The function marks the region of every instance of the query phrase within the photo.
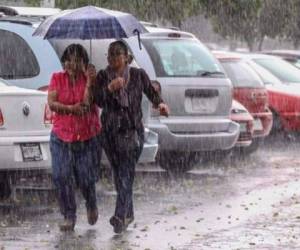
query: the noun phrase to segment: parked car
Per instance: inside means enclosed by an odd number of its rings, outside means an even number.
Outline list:
[[[143,48],[140,52],[136,39],[132,38],[127,41],[132,50],[136,60],[139,65],[146,70],[152,80],[160,84],[163,98],[169,106],[171,111],[169,118],[158,117],[154,111],[150,121],[150,128],[159,133],[159,146],[158,161],[161,167],[170,171],[186,171],[190,169],[197,163],[198,157],[203,152],[207,151],[224,150],[232,148],[236,143],[239,133],[239,126],[230,120],[230,112],[232,100],[232,86],[228,78],[225,76],[221,66],[211,53],[193,34],[170,29],[151,27],[146,27],[150,33],[142,34],[142,40]]]
[[[232,101],[231,113],[230,117],[232,121],[238,123],[240,127],[240,131],[238,139],[233,148],[224,150],[218,150],[214,151],[206,152],[202,155],[201,160],[203,163],[214,162],[220,162],[224,160],[227,156],[234,155],[243,156],[248,154],[252,152],[252,151],[247,150],[253,141],[253,132],[254,134],[253,123],[254,119],[248,111],[242,104],[235,100]]]
[[[218,59],[221,63],[224,68],[234,87],[234,99],[239,101],[240,103],[244,105],[254,118],[254,128],[253,141],[250,147],[246,149],[250,152],[248,153],[255,151],[262,142],[266,136],[268,136],[271,130],[273,121],[272,113],[268,107],[268,95],[267,90],[263,82],[259,77],[255,71],[244,61],[237,54],[225,52],[215,52],[214,54]]]
[[[17,16],[15,17],[8,17],[0,18],[0,77],[4,78],[12,85],[18,86],[23,88],[36,89],[47,91],[48,85],[53,72],[57,72],[62,70],[62,66],[60,60],[59,61],[60,54],[57,54],[50,42],[40,37],[31,36],[35,29],[40,23],[39,19],[22,17]],[[147,117],[150,117],[150,113],[145,112],[145,134],[146,142],[140,160],[141,163],[154,162],[158,147],[158,137],[156,133],[148,129],[148,121]],[[149,110],[149,103],[145,102],[144,104],[144,110]]]
[[[300,51],[296,50],[273,50],[271,51],[263,51],[264,54],[273,55],[278,56],[287,61],[291,63],[298,68],[300,68]]]
[[[0,78],[0,157],[1,161],[0,168],[0,194],[2,198],[9,194],[8,189],[2,187],[9,187],[8,172],[17,170],[50,169],[49,137],[51,128],[51,117],[47,105],[47,94],[43,92],[35,90],[31,90],[12,86],[4,80]]]
[[[240,132],[238,140],[236,144],[235,145],[236,148],[240,148],[242,152],[248,153],[249,151],[244,150],[249,147],[253,142],[254,130],[254,119],[247,109],[239,102],[237,100],[233,100],[232,104],[231,113],[231,118],[232,120],[240,125]]]
[[[273,114],[273,124],[272,131],[274,133],[283,131],[291,133],[292,132],[300,132],[300,87],[300,70],[280,58],[273,56],[258,54],[247,55],[241,55],[246,62],[256,71],[264,83],[268,91],[269,101],[269,107]]]

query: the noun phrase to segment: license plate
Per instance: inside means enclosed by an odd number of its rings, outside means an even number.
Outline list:
[[[263,128],[262,123],[260,119],[255,119],[254,122],[254,130],[263,130]]]
[[[40,144],[38,143],[24,143],[20,144],[23,160],[25,162],[35,161],[39,161],[43,160]]]
[[[247,132],[247,127],[246,123],[240,123],[240,132]]]
[[[208,113],[211,113],[215,111],[216,106],[217,98],[199,98],[195,97],[197,98],[191,98],[192,108],[193,111]]]

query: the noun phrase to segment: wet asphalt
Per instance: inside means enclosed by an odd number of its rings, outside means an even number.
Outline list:
[[[7,250],[56,249],[67,250],[126,250],[130,249],[155,250],[171,249],[176,250],[232,249],[300,249],[300,155],[299,150],[300,142],[298,138],[291,140],[280,138],[270,138],[256,153],[248,157],[242,158],[228,158],[220,162],[212,162],[197,165],[194,170],[180,176],[171,175],[154,165],[138,166],[134,190],[135,214],[135,220],[124,234],[115,236],[108,221],[114,210],[114,203],[116,196],[112,183],[111,174],[109,170],[104,171],[102,180],[97,184],[97,193],[100,216],[96,226],[88,226],[83,198],[78,194],[77,224],[74,232],[66,233],[61,233],[57,226],[61,218],[54,197],[53,190],[24,191],[18,189],[13,200],[0,202],[0,250]],[[35,180],[25,180],[23,186],[35,184]]]

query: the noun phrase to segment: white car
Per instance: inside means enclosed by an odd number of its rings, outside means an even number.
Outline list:
[[[8,176],[9,172],[19,170],[50,169],[51,161],[49,147],[49,138],[51,127],[51,118],[49,110],[47,106],[47,94],[41,91],[25,89],[10,85],[2,79],[0,79],[0,163],[0,197],[5,196],[3,186],[8,186]]]

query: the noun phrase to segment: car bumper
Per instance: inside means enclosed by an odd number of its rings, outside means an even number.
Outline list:
[[[48,134],[47,136],[13,137],[0,137],[0,157],[1,161],[0,166],[0,170],[23,170],[46,169],[51,169],[51,158],[49,146],[49,140],[50,138]],[[30,161],[24,162],[21,147],[21,143],[39,143],[42,155],[42,160],[34,161]]]
[[[251,145],[252,141],[252,134],[249,132],[241,132],[238,139],[237,144],[236,142],[235,147],[247,147]]]
[[[164,151],[205,151],[224,150],[232,148],[235,144],[238,138],[239,134],[239,125],[236,123],[226,118],[226,128],[220,131],[216,129],[212,132],[185,132],[177,133],[172,132],[166,124],[157,119],[157,120],[151,119],[148,125],[151,130],[158,133],[159,139],[159,150]],[[204,118],[203,121],[199,119],[197,123],[190,124],[186,127],[196,127],[196,128],[207,127],[207,123]],[[182,126],[184,122],[188,123],[187,120],[182,119],[178,125],[178,126]],[[172,123],[173,127],[177,127],[173,124],[179,119],[175,119],[167,122]],[[216,123],[214,124],[210,124],[211,127],[217,127]]]
[[[283,112],[278,115],[281,117],[281,123],[284,129],[288,131],[292,131],[299,132],[300,130],[300,112]]]
[[[253,113],[252,115],[254,119],[254,132],[253,136],[254,138],[259,137],[265,137],[269,135],[272,128],[273,122],[273,116],[271,111],[267,111],[269,112],[259,113]],[[262,127],[262,129],[256,129],[255,124],[255,120],[259,120],[258,119],[260,120]]]
[[[156,155],[158,151],[158,134],[146,128],[145,131],[145,141],[142,153],[139,159],[139,162],[137,163],[147,163],[154,162],[155,160]],[[107,157],[103,151],[103,155],[101,163],[105,165],[108,165],[109,163]]]

